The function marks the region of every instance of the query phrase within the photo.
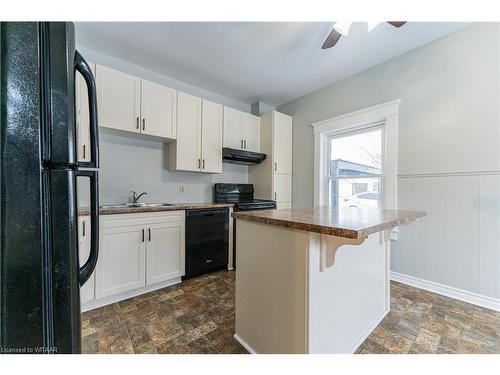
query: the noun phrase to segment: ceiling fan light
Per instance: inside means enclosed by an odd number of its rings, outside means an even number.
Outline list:
[[[375,27],[376,27],[381,23],[378,21],[367,21],[368,28],[368,32],[372,31]]]
[[[348,35],[349,30],[352,24],[352,22],[344,21],[339,21],[335,23],[333,27],[338,33],[344,36]]]

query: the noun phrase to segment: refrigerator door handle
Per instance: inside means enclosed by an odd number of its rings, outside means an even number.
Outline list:
[[[87,86],[89,107],[90,143],[90,161],[86,162],[79,162],[76,164],[80,167],[95,168],[99,168],[99,153],[98,130],[97,105],[97,99],[95,79],[89,66],[85,59],[81,56],[79,52],[75,50],[75,60],[74,64],[75,68],[84,78]]]
[[[97,263],[99,251],[99,206],[98,175],[98,171],[88,170],[80,170],[76,172],[76,176],[88,177],[90,180],[90,210],[91,224],[90,253],[89,257],[83,266],[79,270],[79,280],[80,286],[83,286],[93,272]]]

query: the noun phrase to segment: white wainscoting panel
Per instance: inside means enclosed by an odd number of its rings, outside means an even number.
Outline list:
[[[394,244],[392,251],[392,270],[399,273],[492,298],[500,298],[500,173],[496,171],[485,173],[439,174],[404,176],[398,176],[398,209],[425,210],[428,215],[417,223],[399,228],[398,239]]]

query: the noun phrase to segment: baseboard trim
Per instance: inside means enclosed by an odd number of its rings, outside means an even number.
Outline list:
[[[240,337],[235,333],[233,337],[234,337],[236,341],[237,341],[251,354],[259,354],[249,345]]]
[[[177,284],[182,282],[182,278],[178,277],[173,279],[147,286],[142,288],[129,291],[110,296],[97,299],[81,304],[81,313],[88,311],[101,307],[124,300],[160,289]]]
[[[389,312],[391,310],[385,310],[370,326],[360,337],[351,347],[348,352],[348,354],[354,354],[355,352],[361,345],[366,339],[374,330],[385,317]]]
[[[500,312],[500,299],[482,295],[475,293],[434,282],[403,274],[397,272],[391,271],[390,275],[391,280],[429,291],[475,305]]]

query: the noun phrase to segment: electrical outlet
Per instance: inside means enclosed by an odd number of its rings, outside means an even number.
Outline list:
[[[184,194],[186,192],[186,188],[185,185],[179,185],[179,192],[180,194]]]

